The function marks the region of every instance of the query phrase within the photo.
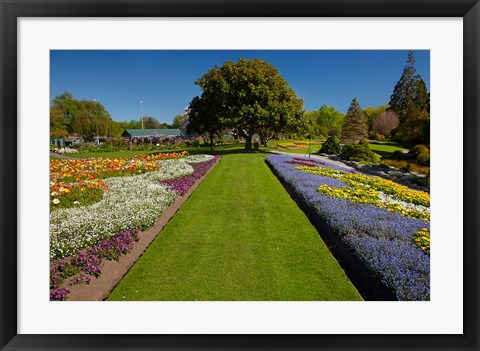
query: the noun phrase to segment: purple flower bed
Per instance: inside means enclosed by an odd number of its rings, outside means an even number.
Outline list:
[[[104,259],[111,260],[118,260],[120,256],[127,253],[132,249],[134,244],[139,238],[139,229],[133,229],[120,232],[113,237],[102,241],[93,246],[84,253],[80,253],[68,260],[63,260],[50,265],[50,301],[61,301],[65,300],[70,292],[65,286],[61,286],[66,279],[73,277],[69,282],[69,285],[84,283],[88,284],[92,280],[99,277],[102,272],[101,264]]]
[[[321,176],[294,169],[299,160],[290,156],[273,155],[266,158],[266,162],[272,167],[279,177],[293,189],[296,195],[300,197],[314,214],[320,217],[327,227],[331,228],[370,271],[374,277],[380,280],[389,289],[393,292],[398,300],[430,300],[430,256],[412,242],[415,232],[423,228],[430,228],[429,222],[422,220],[405,217],[370,204],[357,204],[345,199],[331,198],[318,192],[318,187],[323,184],[333,187],[342,187],[346,186],[342,181],[328,177]],[[346,168],[322,161],[328,167],[339,170],[348,171]]]
[[[180,196],[185,194],[188,190],[195,182],[198,179],[205,175],[212,166],[220,157],[220,155],[215,155],[211,160],[204,162],[191,164],[194,170],[193,174],[172,179],[164,180],[160,183],[167,185],[172,191],[176,192]]]

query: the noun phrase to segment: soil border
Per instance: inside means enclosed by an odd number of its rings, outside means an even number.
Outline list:
[[[101,263],[103,273],[97,278],[91,281],[90,284],[77,284],[73,285],[63,284],[70,292],[66,301],[102,301],[106,299],[120,281],[128,272],[135,263],[143,254],[157,236],[196,189],[221,160],[221,155],[212,165],[205,175],[198,179],[194,183],[183,196],[179,197],[173,204],[166,208],[162,215],[157,219],[153,227],[139,233],[139,239],[134,245],[130,252],[120,257],[118,261],[112,261],[106,260]]]

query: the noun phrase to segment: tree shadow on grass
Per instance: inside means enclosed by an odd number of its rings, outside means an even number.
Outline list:
[[[198,154],[222,155],[237,154],[270,154],[271,152],[267,150],[263,150],[261,149],[257,150],[251,149],[253,150],[245,150],[243,146],[236,146],[231,148],[219,146],[213,149],[213,151],[202,149],[197,149],[191,148],[193,149],[187,149],[187,150],[191,155]]]

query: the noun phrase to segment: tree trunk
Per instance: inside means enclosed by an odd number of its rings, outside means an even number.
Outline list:
[[[214,150],[214,137],[212,136],[210,136],[210,151],[213,152]]]
[[[252,149],[252,136],[250,135],[246,136],[245,137],[246,142],[245,145],[245,150],[247,150],[248,151]]]

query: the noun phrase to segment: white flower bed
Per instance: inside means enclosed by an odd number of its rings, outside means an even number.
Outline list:
[[[430,214],[430,208],[421,205],[409,203],[401,200],[393,196],[384,193],[380,191],[378,191],[378,192],[380,198],[380,202],[387,204],[391,203],[399,205],[404,208],[411,210],[416,210],[426,214]]]
[[[190,163],[197,163],[206,162],[212,160],[214,157],[211,155],[207,155],[201,154],[203,155],[191,155],[186,157],[185,160]]]
[[[144,174],[128,177],[122,177],[108,178],[103,181],[110,189],[104,192],[102,200],[90,206],[85,207],[53,210],[50,215],[50,258],[59,258],[71,255],[93,244],[101,239],[107,238],[122,230],[133,228],[145,229],[153,226],[156,220],[170,204],[174,202],[177,195],[158,182],[162,180],[175,178],[193,173],[193,167],[187,163],[191,160],[178,159],[162,161],[160,170]],[[193,162],[199,158],[194,158]]]
[[[173,159],[167,160],[161,162],[159,170],[145,174],[145,175],[149,180],[158,182],[162,180],[171,179],[183,176],[192,174],[194,171],[193,167],[187,163],[186,159]]]
[[[65,148],[61,147],[63,148],[56,148],[51,151],[54,152],[61,154],[74,154],[78,153],[78,150],[66,147]]]

